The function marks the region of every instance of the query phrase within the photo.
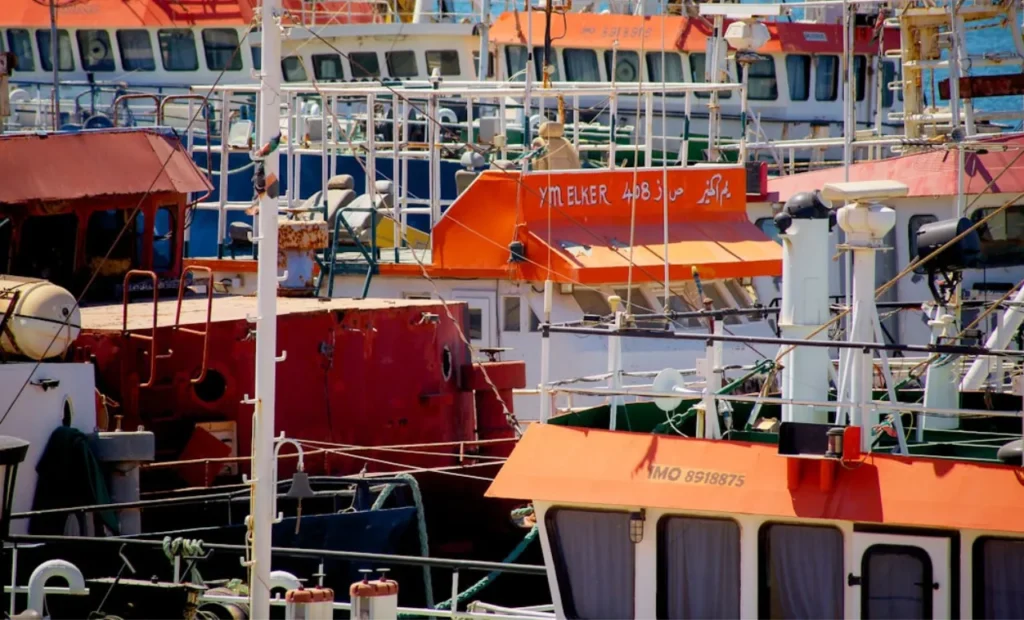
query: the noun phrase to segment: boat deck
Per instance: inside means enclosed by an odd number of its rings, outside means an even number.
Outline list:
[[[278,297],[277,302],[278,315],[345,310],[366,311],[415,306],[432,307],[440,303],[432,300],[323,298],[298,298]],[[212,322],[225,322],[243,320],[248,316],[255,317],[257,313],[256,296],[216,296],[213,301]],[[118,304],[81,308],[82,329],[97,331],[122,331],[123,306]],[[150,329],[153,324],[153,302],[140,301],[129,304],[127,329],[134,330]],[[194,325],[206,322],[206,297],[196,297],[183,301],[181,312],[181,325]],[[173,326],[178,301],[170,299],[157,304],[157,323],[159,327]]]

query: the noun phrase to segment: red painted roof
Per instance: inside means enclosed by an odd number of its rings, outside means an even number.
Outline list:
[[[251,21],[253,13],[252,8],[256,0],[76,0],[58,10],[58,25],[62,28],[99,28],[160,27],[203,25],[246,25]],[[49,27],[49,2],[45,0],[2,0],[3,8],[0,25],[7,27]]]
[[[910,188],[909,197],[952,196],[956,194],[958,160],[956,150],[937,149],[933,151],[873,162],[858,163],[851,166],[849,181],[890,180],[902,182]],[[1024,156],[1013,162],[1024,145],[1024,133],[985,140],[994,145],[1006,145],[1007,150],[992,150],[985,153],[969,152],[965,153],[966,188],[967,195],[981,193],[995,177],[1012,164],[987,193],[1024,193]],[[777,194],[774,200],[784,202],[793,194],[822,188],[825,184],[845,181],[843,167],[834,167],[822,170],[769,179],[768,194]]]
[[[617,40],[619,49],[651,52],[660,51],[663,39],[668,50],[674,47],[687,52],[705,52],[711,32],[702,22],[681,17],[649,17],[626,15],[571,13],[552,21],[552,46],[565,48],[610,49]],[[843,54],[841,25],[776,22],[765,22],[772,38],[757,51],[765,53]],[[525,43],[529,25],[526,14],[505,12],[496,20],[489,35],[492,42],[502,45],[517,45]],[[873,29],[866,27],[856,29],[855,52],[862,54],[877,53],[877,42],[872,42]],[[542,11],[533,11],[533,45],[544,45],[544,15]],[[890,28],[886,30],[885,49],[899,49],[899,28]]]
[[[778,455],[776,445],[710,440],[532,424],[526,432],[486,493],[490,497],[577,504],[745,514],[777,518],[800,518],[941,528],[976,529],[1012,533],[1024,532],[1024,522],[1018,515],[1024,491],[1019,467],[872,453],[853,466],[836,467],[831,491],[820,490],[819,461],[802,459],[804,474],[798,487],[790,491],[786,472],[790,458]],[[695,477],[687,482],[687,470],[726,475],[729,484],[703,484]]]
[[[33,134],[0,137],[0,204],[15,204],[42,201],[73,200],[90,197],[168,192],[181,193],[208,191],[212,186],[177,140],[153,131],[85,131],[77,133]]]

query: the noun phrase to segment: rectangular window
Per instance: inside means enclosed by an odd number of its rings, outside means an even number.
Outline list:
[[[488,54],[487,78],[491,78],[495,77],[495,54]],[[473,51],[473,58],[474,76],[479,77],[480,54],[479,51]]]
[[[76,35],[82,67],[85,71],[108,72],[115,71],[115,65],[114,56],[109,35],[106,30],[77,30]]]
[[[640,80],[641,76],[639,68],[639,57],[637,53],[632,51],[622,51],[614,52],[610,50],[604,52],[604,56],[606,72],[609,81],[622,82],[636,82]]]
[[[223,28],[219,29],[203,29],[202,36],[207,68],[212,71],[238,71],[242,69],[242,58],[239,49],[239,40],[237,31],[233,29]]]
[[[570,509],[551,509],[545,517],[550,537],[552,554],[566,616],[572,618],[632,618],[634,614],[635,549],[629,535],[629,512],[610,512]]]
[[[1024,588],[1019,587],[1024,576],[1024,540],[1018,540],[983,537],[976,540],[973,546],[973,597],[974,617],[992,619],[1024,617]]]
[[[760,577],[759,600],[759,616],[775,618],[838,618],[843,616],[845,584],[843,535],[841,531],[832,527],[811,526],[770,523],[762,526],[759,532],[759,567]]]
[[[525,72],[527,61],[527,48],[524,46],[507,46],[505,50],[507,73],[508,78],[513,81],[525,81]]]
[[[153,261],[152,270],[159,272],[168,271],[174,266],[175,258],[175,247],[176,219],[173,207],[161,207],[156,211],[153,248]]]
[[[706,74],[706,53],[694,53],[690,55],[690,65],[694,83],[704,83],[708,82]],[[719,99],[727,99],[731,98],[732,92],[719,92]],[[710,93],[696,93],[696,96],[702,98],[710,98]]]
[[[459,55],[457,51],[453,50],[442,50],[438,51],[427,51],[425,55],[427,66],[428,75],[433,75],[434,68],[437,68],[442,76],[459,76],[461,73]]]
[[[254,45],[250,47],[253,64],[254,69],[258,71],[262,70],[262,50],[260,45]]]
[[[544,65],[546,61],[543,47],[534,47],[535,70],[536,80],[543,80]],[[550,62],[552,66],[551,81],[559,81],[559,77],[557,57],[558,54],[556,49],[552,46]]]
[[[866,618],[931,618],[933,599],[933,568],[929,554],[918,546],[876,544],[869,547],[862,556],[862,615]]]
[[[778,97],[778,89],[774,57],[765,57],[751,64],[748,69],[748,99],[755,100],[775,101]]]
[[[537,314],[533,311],[531,307],[527,306],[527,310],[529,311],[529,332],[538,332],[540,329],[541,322]]]
[[[726,519],[675,517],[663,517],[658,524],[658,617],[678,619],[740,618],[740,528],[736,522]]]
[[[917,248],[918,250],[917,237],[918,231],[920,227],[926,224],[938,221],[936,216],[929,214],[919,214],[910,217],[908,225],[908,239],[909,261],[913,262],[917,257]],[[926,266],[913,270],[919,274],[924,274],[927,270]]]
[[[195,40],[193,32],[188,29],[162,29],[157,32],[163,68],[168,71],[197,71],[199,66]]]
[[[1014,266],[1024,264],[1024,205],[1013,205],[993,217],[978,229],[981,240],[981,267],[985,268]],[[994,207],[975,210],[970,216],[973,222],[978,222],[994,211]]]
[[[503,331],[508,332],[521,332],[521,300],[519,296],[508,296],[503,298]]]
[[[386,52],[385,57],[388,70],[390,77],[403,78],[418,77],[418,69],[415,52],[411,51],[396,51],[394,52]]]
[[[122,64],[125,71],[155,71],[156,67],[149,31],[142,29],[133,29],[131,30],[120,30],[116,33]]]
[[[576,82],[600,82],[600,77],[596,52],[588,49],[565,49],[562,54],[567,81]]]
[[[349,56],[350,71],[353,79],[373,78],[375,79],[380,78],[381,75],[377,52],[351,52]]]
[[[481,340],[483,333],[482,329],[483,325],[483,311],[479,308],[469,308],[469,330],[468,335],[471,340]]]
[[[314,54],[311,58],[315,79],[323,81],[338,81],[344,79],[340,55],[334,54]]]
[[[854,72],[855,82],[856,102],[864,101],[866,95],[867,83],[867,60],[865,56],[861,55],[857,55],[854,59]]]
[[[287,82],[304,82],[309,80],[301,58],[297,56],[288,56],[281,59],[281,66],[284,79]]]
[[[789,96],[792,101],[805,101],[809,99],[811,68],[810,56],[789,54],[786,58],[787,76],[789,84]]]
[[[75,67],[74,63],[70,37],[66,30],[58,30],[58,35],[59,71],[73,71]],[[53,66],[51,60],[51,40],[50,31],[41,29],[36,31],[36,38],[40,54],[40,65],[44,71],[53,71]]]
[[[883,107],[892,107],[894,100],[894,93],[890,85],[897,80],[896,75],[897,74],[896,63],[891,61],[882,61],[882,94],[881,98]],[[902,89],[900,92],[900,100],[902,100]]]
[[[604,295],[599,291],[574,287],[572,295],[584,314],[589,315],[606,316],[611,314],[611,309]]]
[[[9,29],[7,33],[8,50],[16,55],[18,64],[18,70],[23,71],[35,71],[34,55],[32,47],[31,38],[28,30],[20,29]]]
[[[815,59],[815,99],[818,101],[833,101],[837,99],[838,93],[838,78],[839,56],[817,56]]]
[[[682,59],[680,55],[676,53],[667,52],[663,54],[660,52],[646,54],[646,59],[649,81],[654,82],[681,83],[686,81],[683,69]],[[662,72],[662,59],[663,55],[666,72],[663,79]]]

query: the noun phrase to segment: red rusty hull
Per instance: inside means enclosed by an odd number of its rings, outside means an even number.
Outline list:
[[[288,357],[277,365],[276,431],[292,438],[358,446],[375,446],[468,441],[513,436],[496,397],[439,303],[429,302],[371,308],[345,308],[341,299],[318,303],[311,298],[308,311],[287,313],[278,317],[278,346]],[[203,338],[162,325],[156,329],[157,351],[174,350],[170,358],[158,359],[155,384],[149,388],[138,387],[149,378],[148,342],[125,337],[118,329],[89,329],[88,320],[74,348],[77,359],[95,359],[100,390],[119,403],[125,429],[142,425],[158,434],[158,461],[222,456],[216,449],[192,436],[195,423],[227,420],[237,425],[238,456],[250,455],[253,405],[241,402],[254,392],[255,345],[254,325],[243,319],[217,321],[216,304],[209,336],[209,360],[206,380],[196,386],[189,381],[200,374]],[[306,470],[312,474],[346,475],[361,471],[401,471],[378,460],[421,468],[457,465],[457,457],[364,450],[348,454],[323,453],[306,456]],[[511,409],[511,390],[526,383],[523,363],[487,363],[488,373]],[[222,464],[178,469],[188,483],[210,483]],[[508,454],[512,442],[485,447],[486,454]],[[435,453],[459,453],[459,447],[416,448]],[[465,323],[465,305],[452,304],[454,317]],[[288,476],[295,461],[281,461],[280,476]],[[494,476],[497,467],[478,470],[481,475]],[[471,458],[477,448],[468,445],[462,453]],[[132,305],[133,314],[146,312],[145,308]],[[149,327],[135,331],[149,335]]]

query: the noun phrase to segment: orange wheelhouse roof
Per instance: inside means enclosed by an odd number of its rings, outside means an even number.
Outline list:
[[[486,171],[451,206],[433,230],[432,274],[444,277],[510,277],[517,280],[542,281],[550,277],[553,281],[598,284],[626,282],[632,259],[634,282],[659,281],[664,277],[665,240],[664,209],[668,201],[668,256],[671,280],[690,280],[692,266],[706,279],[751,277],[781,274],[781,248],[750,223],[746,215],[745,172],[740,166],[673,168],[664,173],[661,169],[582,170],[526,173]],[[509,245],[516,241],[523,243],[526,261],[510,262]]]
[[[698,439],[531,424],[485,495],[490,497],[572,504],[655,508],[673,510],[747,514],[778,518],[821,519],[937,528],[976,529],[1012,533],[1024,533],[1024,522],[1017,513],[1024,496],[1024,482],[1018,468],[1002,465],[878,454],[866,455],[863,461],[836,468],[830,492],[819,489],[819,461],[800,459],[807,466],[800,485],[791,491],[787,483],[788,457],[778,455],[776,445]],[[696,483],[696,474],[687,481],[687,472],[715,473],[716,484]]]

